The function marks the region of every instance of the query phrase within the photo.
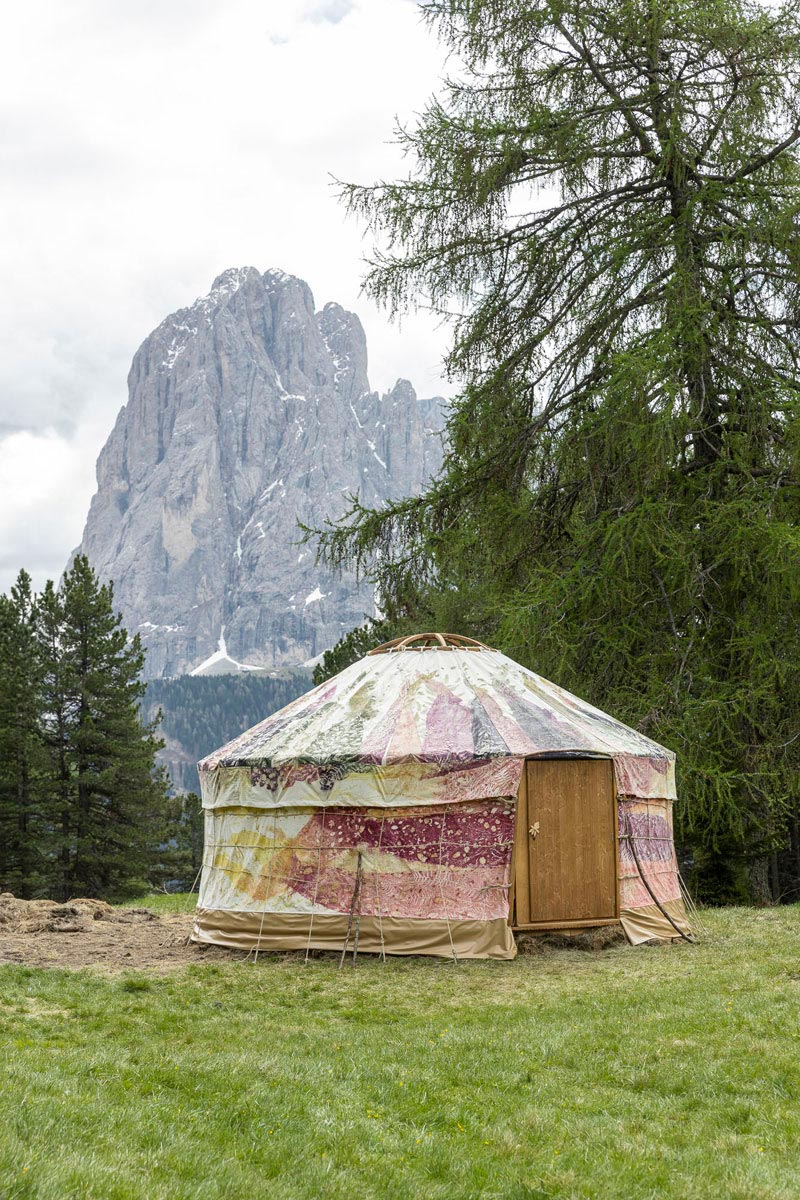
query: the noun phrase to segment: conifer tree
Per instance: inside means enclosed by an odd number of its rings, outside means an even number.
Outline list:
[[[130,639],[113,607],[112,585],[99,583],[85,556],[77,556],[57,591],[49,586],[42,598],[41,635],[45,668],[47,708],[47,741],[50,749],[51,789],[58,828],[58,890],[63,897],[80,894],[122,896],[142,887],[154,855],[166,811],[164,774],[154,769],[154,755],[160,744],[155,733],[156,722],[144,724],[138,709],[146,688],[140,677],[145,658],[138,637]]]
[[[70,896],[74,791],[70,741],[71,721],[71,708],[68,684],[69,673],[63,660],[61,644],[62,637],[63,607],[61,596],[51,581],[47,581],[44,590],[38,599],[38,615],[37,636],[42,675],[42,705],[41,734],[47,756],[47,762],[44,791],[51,837],[50,856],[50,891],[63,900]]]
[[[405,179],[345,189],[348,201],[389,248],[374,258],[366,291],[396,311],[423,298],[437,314],[456,313],[448,370],[461,387],[448,427],[450,448],[442,474],[423,496],[372,512],[356,504],[348,522],[326,531],[322,550],[333,563],[354,562],[375,575],[389,620],[435,622],[440,613],[677,750],[680,764],[679,832],[707,896],[780,895],[775,856],[800,808],[800,375],[800,10],[795,2],[769,7],[746,0],[545,0],[431,0],[422,7],[459,64],[458,74],[401,137],[412,168]]]
[[[42,677],[37,640],[37,608],[32,591],[30,576],[22,569],[8,596],[0,596],[0,889],[8,889],[24,897],[34,894],[42,885],[47,869],[45,850],[46,826],[42,789],[44,758],[41,736]]]

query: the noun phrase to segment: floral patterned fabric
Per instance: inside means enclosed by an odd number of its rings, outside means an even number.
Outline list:
[[[204,806],[208,808],[237,807],[263,809],[310,806],[329,807],[373,807],[402,808],[517,795],[524,759],[485,759],[463,764],[409,763],[377,767],[368,763],[319,765],[313,764],[292,764],[279,768],[233,767],[201,772]]]
[[[622,801],[618,806],[620,905],[621,909],[638,909],[652,906],[655,900],[662,904],[681,900],[678,871],[673,838],[671,802],[652,801]],[[639,867],[633,852],[632,840],[634,840]]]

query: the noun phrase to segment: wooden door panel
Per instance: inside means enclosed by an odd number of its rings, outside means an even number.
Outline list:
[[[575,759],[528,760],[525,773],[524,833],[518,828],[517,853],[517,923],[613,919],[616,915],[616,859],[614,791],[612,765],[609,760]],[[522,837],[527,838],[527,855],[521,846]],[[531,836],[531,828],[537,829],[536,836]],[[520,804],[519,817],[524,813]]]

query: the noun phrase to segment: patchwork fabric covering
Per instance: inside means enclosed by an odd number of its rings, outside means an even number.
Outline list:
[[[634,944],[654,938],[671,938],[679,929],[686,934],[690,933],[681,892],[672,831],[672,803],[668,800],[645,800],[620,797],[618,804],[618,821],[620,916],[628,940]]]
[[[214,809],[207,812],[206,839],[214,846],[201,897],[201,905],[218,916],[203,915],[203,924],[218,923],[233,899],[237,913],[253,915],[252,933],[280,934],[285,914],[302,917],[300,945],[326,948],[326,926],[317,916],[349,914],[360,856],[359,947],[367,949],[362,933],[372,931],[375,950],[418,953],[414,926],[438,934],[441,953],[462,956],[473,956],[469,937],[465,941],[462,923],[481,924],[484,947],[492,956],[513,957],[514,943],[508,923],[508,881],[513,839],[514,802],[507,798],[394,809],[379,808],[274,808],[259,818],[255,829],[253,809]],[[410,926],[401,947],[391,923],[399,920]],[[333,945],[341,945],[347,926],[338,921]]]
[[[599,757],[612,759],[618,795],[621,919],[631,939],[637,940],[649,921],[654,931],[644,936],[677,936],[661,909],[671,906],[685,927],[671,833],[671,802],[675,796],[674,754],[492,649],[442,648],[422,651],[404,650],[368,655],[199,763],[206,822],[206,853],[194,936],[196,940],[265,948],[338,948],[358,930],[360,950],[512,958],[516,949],[508,921],[516,797],[526,756]],[[657,901],[645,888],[632,850],[636,851]]]

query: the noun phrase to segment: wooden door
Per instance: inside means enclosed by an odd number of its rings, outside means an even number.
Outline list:
[[[611,761],[600,759],[542,759],[527,760],[518,802],[515,839],[514,924],[519,926],[596,923],[617,918],[617,867],[615,794]]]

